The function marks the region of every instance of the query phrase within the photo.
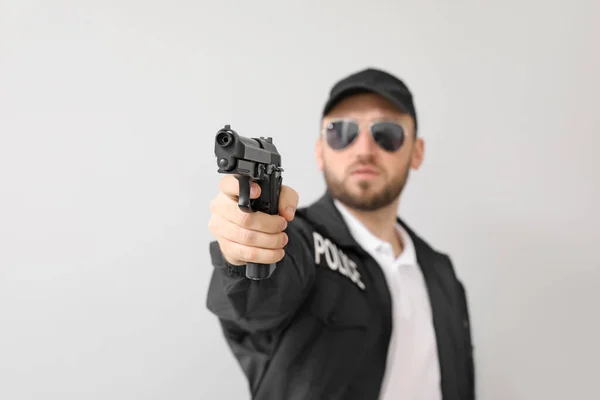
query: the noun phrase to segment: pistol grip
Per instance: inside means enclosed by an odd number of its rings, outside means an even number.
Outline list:
[[[277,214],[280,190],[282,181],[280,171],[264,179],[258,182],[261,188],[261,194],[260,199],[250,200],[250,192],[252,181],[250,177],[245,175],[235,176],[239,183],[239,190],[238,207],[244,212],[250,213],[260,211],[270,214]],[[276,264],[265,264],[247,263],[246,268],[246,277],[252,280],[261,280],[269,278],[276,269]]]

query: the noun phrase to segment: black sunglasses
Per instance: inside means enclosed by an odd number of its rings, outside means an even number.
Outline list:
[[[345,148],[355,141],[358,136],[360,131],[360,127],[358,123],[351,120],[343,119],[329,122],[326,127],[325,136],[327,143],[332,149],[340,150]],[[372,136],[379,147],[388,152],[394,152],[398,150],[404,142],[405,134],[404,128],[398,123],[394,122],[375,122],[370,125],[369,129]]]

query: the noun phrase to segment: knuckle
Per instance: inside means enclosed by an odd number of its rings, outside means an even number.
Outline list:
[[[283,233],[281,233],[273,235],[271,242],[272,248],[275,249],[279,249],[283,247],[285,238]]]
[[[223,255],[227,258],[228,258],[232,255],[231,247],[228,242],[222,238],[218,238],[217,241],[219,245],[219,247]]]
[[[241,251],[241,258],[247,261],[254,262],[260,261],[258,259],[258,252],[256,248],[250,247],[242,247],[240,253]]]
[[[280,229],[279,231],[283,232],[283,231],[287,228],[288,224],[287,220],[283,217],[279,217]]]
[[[232,252],[234,257],[241,260],[246,261],[248,261],[246,252],[244,246],[236,245],[234,250]]]
[[[240,233],[240,243],[251,244],[256,240],[256,232],[248,229],[241,229],[239,235]]]
[[[280,236],[280,247],[284,247],[287,243],[288,241],[288,237],[286,233],[282,233]]]
[[[264,258],[263,262],[266,263],[276,263],[280,261],[283,257],[284,254],[282,249],[275,249],[273,250],[268,250],[264,256]]]
[[[268,222],[269,232],[275,234],[277,234],[281,232],[285,229],[287,223],[284,218],[277,215],[272,215],[274,216],[270,216],[270,218]]]
[[[234,264],[238,263],[240,259],[237,256],[236,252],[229,241],[222,239],[218,239],[219,246],[223,255],[225,259]]]
[[[273,261],[270,261],[275,263],[280,261],[284,258],[285,254],[285,252],[283,249],[279,249],[279,250],[274,251],[273,257]]]
[[[253,215],[254,214],[248,213],[244,213],[246,212],[239,211],[240,215],[239,220],[240,222],[240,226],[247,228],[251,226],[252,225]]]

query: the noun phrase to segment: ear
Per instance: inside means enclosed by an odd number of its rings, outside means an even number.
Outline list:
[[[415,141],[411,157],[411,168],[417,170],[421,165],[423,161],[424,157],[424,140],[421,138],[417,138]]]
[[[315,156],[318,168],[322,171],[323,169],[323,156],[322,151],[323,153],[322,142],[322,138],[323,137],[319,136],[316,141],[315,146]]]

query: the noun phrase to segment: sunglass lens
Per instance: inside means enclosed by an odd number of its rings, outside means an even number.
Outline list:
[[[333,149],[339,150],[344,148],[354,141],[359,132],[359,128],[356,123],[349,121],[335,121],[328,124],[326,128],[326,139],[329,146]]]
[[[382,122],[373,125],[372,130],[373,138],[380,147],[387,151],[397,151],[403,144],[405,135],[403,127],[397,123],[387,122]]]

